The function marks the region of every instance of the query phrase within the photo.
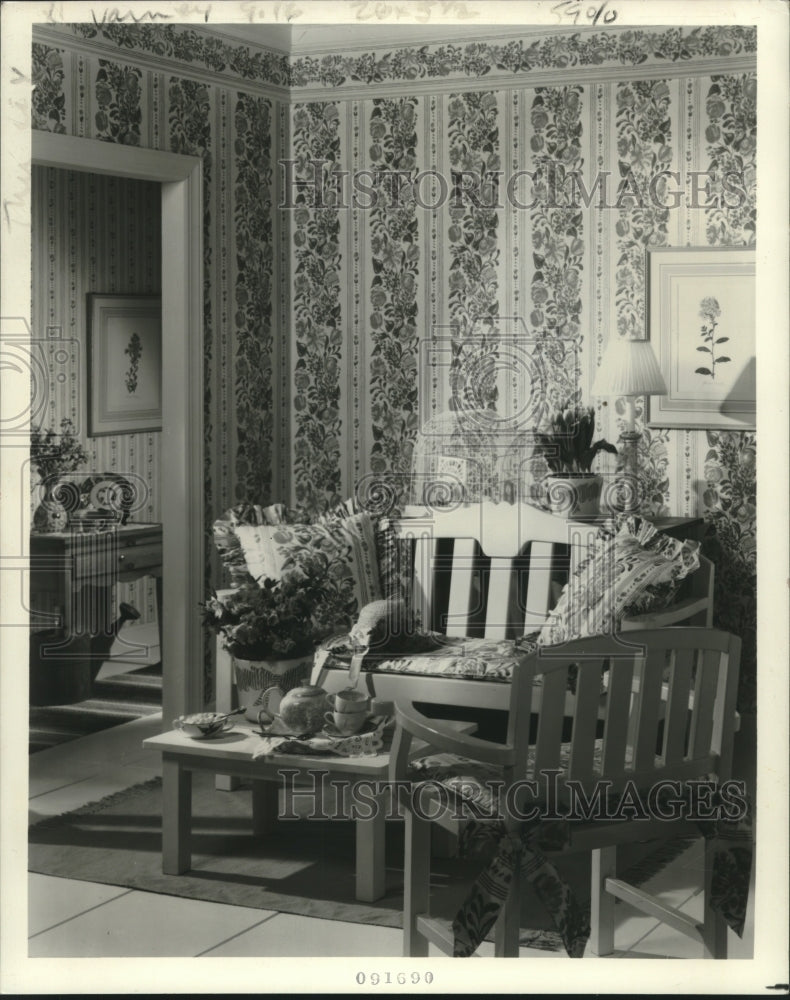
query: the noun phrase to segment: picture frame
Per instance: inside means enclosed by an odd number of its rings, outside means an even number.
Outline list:
[[[656,248],[647,251],[648,300],[647,305],[648,333],[668,389],[667,395],[649,397],[647,422],[650,427],[754,429],[756,420],[755,248],[738,247]]]
[[[88,389],[88,433],[89,437],[156,431],[162,428],[162,344],[161,297],[157,295],[123,295],[91,293],[88,297],[88,350],[89,366]]]

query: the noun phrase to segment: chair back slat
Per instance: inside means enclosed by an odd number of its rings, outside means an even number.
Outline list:
[[[504,639],[507,634],[509,610],[511,606],[511,588],[515,582],[514,573],[514,559],[495,557],[490,560],[484,636],[491,639]]]
[[[535,779],[544,788],[543,772],[559,770],[558,793],[570,796],[567,781],[579,782],[573,793],[583,794],[588,804],[599,798],[605,787],[614,793],[621,792],[632,782],[645,791],[661,780],[688,781],[712,774],[722,781],[730,776],[735,717],[740,641],[726,632],[701,627],[635,630],[619,636],[593,637],[539,650],[523,662],[515,673],[507,739],[523,769],[517,775]],[[568,670],[576,663],[575,707],[568,720]],[[698,680],[691,699],[691,680],[696,661]],[[538,715],[536,733],[530,723],[530,711]],[[659,723],[663,720],[666,728],[659,747]],[[601,677],[608,672],[607,688],[602,692]],[[573,727],[567,747],[569,724]]]
[[[721,666],[721,653],[716,650],[703,650],[698,663],[694,686],[694,706],[690,727],[689,747],[688,752],[691,758],[709,751],[712,743],[715,702]]]
[[[639,688],[635,695],[632,708],[633,730],[633,769],[637,771],[645,770],[654,765],[657,747],[658,724],[660,715],[663,672],[666,659],[664,648],[657,649],[648,647],[646,655],[636,657],[635,672],[638,676]]]
[[[625,770],[629,725],[629,714],[632,696],[632,688],[634,665],[632,658],[612,657],[609,661],[609,674],[604,721],[604,731],[602,751],[602,774],[615,775]]]
[[[452,558],[446,632],[447,636],[468,636],[470,627],[470,616],[478,610],[474,606],[473,583],[475,579],[475,562],[476,544],[474,539],[458,538],[454,544]]]
[[[424,536],[416,539],[414,554],[414,608],[425,628],[433,628],[434,575],[438,552],[438,539],[434,537]]]
[[[524,626],[524,635],[536,630],[544,624],[551,606],[551,579],[554,562],[555,548],[554,543],[534,541],[530,546],[529,557],[529,572],[526,591]]]
[[[731,634],[728,651],[721,656],[714,714],[712,744],[713,750],[719,754],[718,773],[721,781],[730,779],[732,767],[733,743],[741,645],[741,639]]]
[[[568,774],[571,779],[586,781],[593,778],[595,746],[598,724],[598,711],[601,699],[601,688],[603,659],[597,660],[586,660],[580,665],[576,683],[576,693]]]
[[[696,651],[689,649],[675,649],[670,652],[669,676],[666,713],[664,725],[662,756],[666,765],[677,763],[684,758],[686,750],[686,738],[689,721],[689,697],[691,685],[693,663]]]
[[[396,528],[400,537],[414,539],[415,608],[420,612],[425,625],[454,636],[484,635],[489,638],[514,638],[543,626],[552,605],[552,583],[567,581],[570,560],[565,553],[570,549],[575,554],[595,531],[595,526],[562,518],[524,503],[510,505],[484,502],[453,509],[407,506]]]
[[[567,687],[567,663],[561,662],[556,667],[543,674],[540,709],[535,749],[535,777],[539,776],[541,771],[559,766],[564,716],[565,698]],[[529,724],[526,719],[523,724]]]

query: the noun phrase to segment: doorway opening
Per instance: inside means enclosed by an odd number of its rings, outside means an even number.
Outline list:
[[[163,379],[160,498],[161,502],[163,601],[161,655],[163,664],[162,711],[165,720],[203,707],[203,636],[198,611],[204,576],[203,495],[203,317],[202,162],[199,158],[38,131],[32,132],[32,163],[36,165],[157,182],[161,190],[161,223],[162,375]]]

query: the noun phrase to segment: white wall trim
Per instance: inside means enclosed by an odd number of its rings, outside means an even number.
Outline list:
[[[204,599],[203,464],[203,300],[202,161],[198,158],[33,130],[31,139],[33,164],[157,181],[162,184],[163,421],[161,463],[164,586],[162,634],[163,688],[163,725],[169,729],[173,716],[203,707],[203,634],[197,604]]]
[[[93,172],[164,183],[185,181],[197,167],[202,167],[200,160],[195,157],[139,147],[133,147],[110,142],[52,133],[40,130],[32,130],[32,159],[36,165]]]

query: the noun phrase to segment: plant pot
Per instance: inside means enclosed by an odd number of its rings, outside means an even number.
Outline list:
[[[309,676],[313,663],[313,653],[288,660],[249,660],[233,655],[233,674],[238,696],[239,704],[245,706],[245,716],[249,721],[257,722],[259,712],[263,706],[263,693],[271,687],[278,687],[283,694],[297,687]]]
[[[43,499],[34,512],[32,526],[37,533],[51,533],[65,531],[68,525],[68,510],[58,498],[58,483],[46,488]]]
[[[550,510],[559,516],[570,518],[595,515],[599,513],[600,496],[602,485],[602,477],[592,474],[551,474],[544,479],[546,501]]]

